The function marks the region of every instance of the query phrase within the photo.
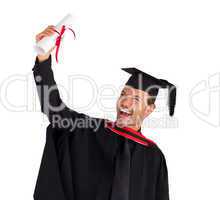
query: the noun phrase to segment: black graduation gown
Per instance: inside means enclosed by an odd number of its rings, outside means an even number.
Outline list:
[[[68,108],[61,100],[54,78],[51,66],[51,56],[43,62],[39,63],[37,57],[33,68],[32,68],[41,105],[41,111],[47,115],[50,122],[46,131],[46,142],[34,194],[34,200],[115,200],[119,199],[123,200],[118,193],[127,190],[128,192],[127,200],[169,200],[168,181],[168,175],[165,157],[157,145],[149,141],[150,146],[145,146],[115,133],[107,127],[105,119],[93,118],[82,113],[80,113]],[[116,164],[119,153],[125,145],[129,146],[130,158],[129,174],[125,178],[123,183],[116,185],[115,181],[120,180],[120,176],[116,177]],[[72,129],[54,124],[52,120],[54,115],[59,115],[62,119],[66,118],[76,121],[79,119],[90,120],[90,126],[85,127],[79,125]],[[46,96],[45,92],[42,88],[45,86],[57,88],[51,92],[49,99],[50,104],[54,106],[64,105],[63,111],[54,111],[50,110],[45,102]],[[98,120],[100,124],[98,127],[94,125]]]

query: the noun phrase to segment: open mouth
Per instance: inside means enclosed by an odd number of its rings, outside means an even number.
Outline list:
[[[121,108],[120,110],[119,108],[119,115],[122,117],[128,117],[132,115],[132,112],[126,109]]]

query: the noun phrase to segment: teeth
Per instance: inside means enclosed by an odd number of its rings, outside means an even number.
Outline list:
[[[120,111],[128,114],[132,114],[131,113],[129,110],[121,108]]]

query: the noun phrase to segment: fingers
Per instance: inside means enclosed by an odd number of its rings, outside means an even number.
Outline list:
[[[36,35],[36,42],[37,42],[43,38],[43,37],[48,36],[44,33],[40,33]]]
[[[55,26],[51,25],[49,26],[41,32],[40,33],[36,35],[35,40],[36,38],[36,42],[37,42],[43,38],[47,36],[50,36],[54,34],[55,32]]]
[[[44,38],[45,37],[53,35],[55,33],[56,27],[52,25],[51,25],[47,27],[43,30],[43,31],[39,33],[35,36],[36,42],[37,42]],[[41,60],[44,60],[49,57],[49,56],[54,49],[55,49],[56,45],[54,45],[48,52],[43,55],[38,55]]]
[[[53,34],[55,31],[55,26],[51,25],[47,27],[43,32],[47,34]]]

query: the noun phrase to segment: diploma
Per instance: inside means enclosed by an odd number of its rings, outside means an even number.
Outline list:
[[[34,47],[35,50],[39,55],[47,53],[55,44],[56,43],[56,39],[59,35],[58,33],[54,32],[54,34],[50,36],[46,36],[39,41],[38,41]],[[71,14],[67,14],[55,27],[55,29],[59,32],[60,32],[63,25],[66,26],[71,26],[72,22],[72,16]]]

